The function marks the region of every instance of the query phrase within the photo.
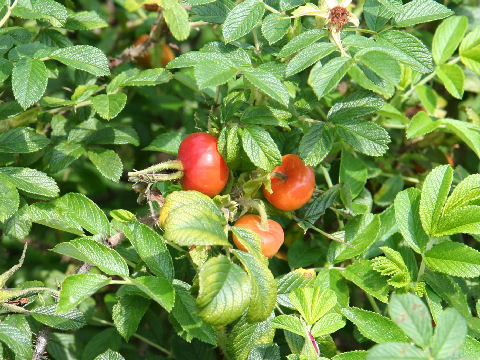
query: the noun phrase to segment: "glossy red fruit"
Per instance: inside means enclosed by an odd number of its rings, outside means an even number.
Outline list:
[[[182,186],[184,190],[195,190],[212,197],[220,193],[227,183],[229,174],[229,168],[217,149],[217,139],[212,135],[205,133],[195,133],[186,137],[182,142],[179,148],[178,159],[182,162],[184,170],[184,175],[182,179]]]
[[[257,215],[252,215],[248,214],[241,217],[235,224],[235,226],[242,227],[250,230],[258,234],[261,240],[261,251],[265,256],[270,258],[277,253],[284,241],[284,233],[280,224],[273,220],[269,219],[268,222],[268,231],[261,228],[261,217]],[[235,236],[233,236],[233,240],[237,248],[243,251],[247,251],[245,247],[241,244]]]
[[[292,154],[282,156],[282,165],[276,167],[273,171],[274,173],[271,178],[271,187],[274,192],[270,193],[263,187],[264,197],[276,208],[287,211],[295,210],[300,208],[308,202],[312,196],[315,186],[315,177],[313,169],[309,166],[306,166],[299,156]]]

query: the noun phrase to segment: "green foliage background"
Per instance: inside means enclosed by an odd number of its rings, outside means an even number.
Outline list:
[[[6,271],[0,278],[0,359],[40,359],[44,350],[51,359],[298,359],[370,360],[391,359],[478,359],[480,351],[479,289],[480,179],[480,5],[478,1],[392,0],[359,0],[347,8],[361,23],[339,28],[314,11],[348,3],[331,1],[308,5],[302,0],[197,0],[179,1],[107,0],[0,0],[0,268]],[[174,158],[185,135],[202,130],[218,136],[218,149],[231,169],[229,184],[214,200],[200,193],[183,191],[177,182],[129,185],[127,172]],[[269,174],[289,152],[297,154],[315,170],[317,186],[312,201],[294,213],[274,209],[262,198],[261,184],[269,185]],[[261,254],[258,235],[232,225],[242,212],[265,213],[283,226],[287,239],[278,256],[268,259]],[[151,68],[141,66],[142,45],[150,53]],[[248,253],[233,249],[232,233],[249,249]],[[150,35],[147,44],[132,45],[141,34]],[[166,65],[167,49],[177,56]]]

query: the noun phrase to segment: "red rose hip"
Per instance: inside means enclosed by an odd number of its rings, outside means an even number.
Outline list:
[[[310,166],[306,166],[299,156],[292,154],[282,156],[282,164],[274,169],[271,178],[271,187],[273,192],[269,193],[263,186],[263,192],[266,199],[276,208],[287,211],[291,211],[299,209],[309,201],[313,194],[315,186],[315,176],[313,170]]]
[[[212,135],[205,133],[195,133],[186,137],[182,142],[179,148],[178,159],[182,162],[184,175],[181,181],[184,190],[195,190],[212,197],[220,193],[226,185],[229,175],[229,168],[217,149],[217,139]]]

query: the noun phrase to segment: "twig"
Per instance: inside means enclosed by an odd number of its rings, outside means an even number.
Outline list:
[[[0,21],[0,28],[7,22],[11,15],[13,9],[17,6],[18,0],[15,0],[12,5],[11,5],[7,7],[7,11],[3,18]]]
[[[121,54],[114,58],[111,58],[109,66],[112,69],[126,62],[130,62],[134,60],[138,57],[146,53],[154,44],[159,38],[161,34],[163,25],[163,16],[161,12],[159,12],[156,20],[152,27],[148,38],[144,41],[138,44],[131,47],[125,49]]]

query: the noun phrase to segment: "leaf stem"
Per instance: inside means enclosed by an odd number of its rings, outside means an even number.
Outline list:
[[[436,68],[433,72],[424,78],[419,82],[415,85],[412,84],[409,90],[402,97],[407,98],[415,91],[416,87],[423,85],[435,77],[436,73]],[[455,57],[446,64],[451,65],[455,64],[460,61],[460,57]]]
[[[17,6],[18,0],[15,0],[12,5],[8,6],[7,11],[3,18],[0,21],[0,28],[3,27],[10,17],[13,9]]]
[[[372,307],[376,313],[381,314],[382,314],[380,309],[377,304],[375,300],[370,294],[366,293],[367,298],[369,301]]]
[[[333,184],[330,176],[329,173],[325,167],[321,166],[321,169],[325,179],[328,187],[330,188],[333,187]]]
[[[328,238],[334,241],[338,242],[351,248],[355,248],[355,246],[348,243],[343,240],[332,235],[316,227],[311,224],[310,228],[315,231]],[[303,220],[294,215],[292,215],[292,217],[296,222],[303,221]]]

